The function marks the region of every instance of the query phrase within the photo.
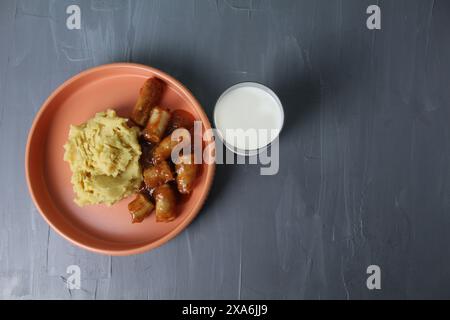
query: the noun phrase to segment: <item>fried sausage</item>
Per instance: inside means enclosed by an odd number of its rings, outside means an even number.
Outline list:
[[[168,222],[174,220],[176,217],[176,196],[174,191],[172,187],[167,184],[163,184],[155,189],[153,195],[155,199],[156,203],[156,222]]]
[[[167,132],[171,132],[179,128],[186,128],[187,130],[191,129],[194,125],[195,118],[190,113],[186,111],[181,109],[176,109],[178,110],[174,110],[171,114],[171,118]]]
[[[172,150],[178,142],[176,141],[172,141],[170,134],[169,136],[167,136],[153,149],[152,154],[152,161],[155,163],[168,159],[170,157]]]
[[[146,127],[143,132],[143,138],[152,143],[159,143],[166,130],[167,126],[168,126],[171,115],[169,111],[163,108],[157,106],[152,109],[150,113],[150,117]]]
[[[168,182],[174,180],[174,175],[173,177],[172,171],[169,165],[166,161],[162,161],[158,163],[147,168],[143,172],[143,176],[145,184],[148,189],[152,189]]]
[[[175,165],[177,175],[176,177],[177,187],[178,191],[182,194],[189,194],[192,192],[195,179],[196,179],[197,175],[198,166],[194,162],[194,157],[193,153],[188,155],[184,155],[180,157]]]
[[[153,163],[157,163],[161,161],[169,159],[173,149],[179,144],[181,143],[181,148],[185,145],[189,146],[191,141],[190,133],[185,129],[180,129],[166,137],[153,149],[152,154],[152,159]]]
[[[138,126],[144,127],[148,121],[151,109],[158,104],[161,98],[163,92],[164,86],[164,82],[157,78],[148,78],[140,90],[139,96],[132,113],[131,118]]]
[[[132,219],[132,223],[137,223],[142,222],[145,217],[149,215],[154,208],[154,204],[144,195],[142,193],[138,193],[133,201],[128,204],[128,209],[131,215]]]

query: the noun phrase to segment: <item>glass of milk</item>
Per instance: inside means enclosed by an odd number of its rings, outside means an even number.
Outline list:
[[[269,88],[261,84],[253,82],[241,82],[227,89],[219,98],[216,103],[214,111],[214,121],[219,137],[224,143],[229,150],[240,155],[249,156],[257,155],[266,148],[272,142],[277,138],[283,126],[284,120],[284,113],[282,105],[276,94]]]

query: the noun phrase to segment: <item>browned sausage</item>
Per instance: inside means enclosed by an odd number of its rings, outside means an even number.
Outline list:
[[[139,96],[132,113],[131,118],[135,123],[142,127],[144,127],[148,121],[151,109],[158,104],[161,98],[163,92],[164,86],[164,82],[157,78],[149,78],[143,85],[140,90]]]
[[[152,161],[155,163],[165,160],[169,158],[172,150],[177,143],[176,141],[172,141],[171,136],[169,135],[164,138],[155,148],[152,152]]]
[[[177,132],[178,136],[172,138],[175,132],[170,135],[166,136],[152,151],[152,161],[155,163],[165,160],[169,159],[171,155],[173,149],[180,143],[189,145],[191,139],[188,131],[184,129],[179,129],[181,130]],[[179,145],[182,146],[184,145]]]
[[[156,106],[151,110],[149,120],[146,127],[143,132],[143,137],[148,141],[155,144],[160,142],[161,138],[164,134],[169,123],[171,116],[170,112],[163,108]]]
[[[169,184],[165,184],[158,187],[154,190],[153,196],[156,202],[156,222],[168,222],[174,220],[176,217],[176,196],[174,190]]]
[[[140,193],[138,193],[133,201],[128,204],[128,209],[131,215],[132,219],[132,223],[135,223],[142,222],[145,217],[149,215],[154,208],[154,204],[144,195]]]
[[[178,163],[175,164],[176,171],[177,175],[176,177],[177,187],[178,191],[182,194],[191,194],[193,187],[197,174],[198,166],[194,162],[194,154],[184,155],[178,158]]]
[[[152,189],[158,186],[174,180],[174,175],[173,177],[172,171],[169,165],[166,161],[162,161],[158,163],[147,168],[143,172],[143,176],[145,184],[148,189]]]
[[[181,109],[179,109],[172,111],[171,118],[167,132],[171,132],[179,128],[186,128],[187,130],[191,129],[194,125],[195,118],[190,113],[186,111]]]

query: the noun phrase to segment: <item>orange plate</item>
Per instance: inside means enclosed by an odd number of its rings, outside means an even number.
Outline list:
[[[161,104],[172,110],[183,109],[190,112],[197,120],[201,120],[205,129],[211,129],[210,122],[200,105],[190,92],[178,81],[161,71],[147,66],[125,63],[116,63],[92,68],[73,77],[60,86],[44,103],[34,121],[27,142],[25,163],[28,186],[34,202],[45,219],[58,233],[80,247],[99,253],[114,255],[126,255],[140,253],[163,244],[179,234],[197,215],[206,198],[213,180],[215,165],[204,164],[196,183],[195,189],[188,199],[179,205],[177,219],[168,223],[156,223],[154,212],[141,223],[132,224],[127,208],[131,198],[125,199],[110,207],[103,205],[96,205],[80,208],[73,202],[74,194],[70,181],[71,173],[68,163],[63,161],[64,145],[68,137],[70,124],[81,124],[99,112],[112,107],[120,116],[128,117],[138,96],[139,89],[147,78],[155,76],[165,81],[167,85]]]

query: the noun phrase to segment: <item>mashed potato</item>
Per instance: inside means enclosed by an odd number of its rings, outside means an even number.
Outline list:
[[[76,195],[75,202],[80,206],[103,203],[110,205],[137,191],[141,183],[142,177],[139,161],[141,150],[138,140],[138,129],[128,127],[126,119],[117,116],[114,110],[109,109],[105,112],[96,113],[95,117],[78,126],[71,125],[68,141],[65,145],[64,160],[68,162],[73,173],[71,181]]]

